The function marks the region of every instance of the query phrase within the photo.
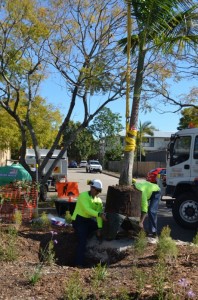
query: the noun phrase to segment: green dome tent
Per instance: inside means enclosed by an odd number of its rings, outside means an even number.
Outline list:
[[[0,186],[2,186],[11,183],[15,181],[32,181],[32,179],[30,175],[21,164],[13,164],[10,166],[6,166],[0,167]]]

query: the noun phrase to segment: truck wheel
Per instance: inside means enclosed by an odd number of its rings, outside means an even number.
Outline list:
[[[189,193],[187,193],[182,195],[178,196],[174,202],[172,209],[173,216],[176,222],[181,226],[188,229],[197,229],[198,225],[198,201],[193,194]]]

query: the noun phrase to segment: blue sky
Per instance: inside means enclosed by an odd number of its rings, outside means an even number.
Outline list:
[[[65,115],[68,107],[66,103],[67,95],[64,88],[62,87],[63,83],[57,77],[52,80],[46,80],[42,85],[40,92],[41,96],[45,98],[47,102],[52,103],[60,109],[61,113]],[[178,111],[178,113],[166,113],[160,114],[153,110],[152,112],[146,114],[141,112],[139,114],[139,119],[142,123],[146,121],[150,121],[154,127],[158,130],[168,132],[176,132],[181,115]],[[187,94],[190,86],[195,86],[195,82],[185,80],[181,82],[176,84],[172,84],[172,96],[176,97],[181,94]],[[113,103],[108,106],[114,113],[119,113],[122,117],[122,121],[124,127],[125,125],[125,118],[126,102],[124,98]],[[83,117],[82,112],[82,108],[79,104],[78,108],[76,108],[72,118],[75,121],[81,121]],[[168,112],[169,106],[166,107]],[[99,100],[94,102],[98,103]]]

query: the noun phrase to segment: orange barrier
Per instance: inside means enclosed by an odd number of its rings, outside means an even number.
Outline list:
[[[69,199],[69,201],[73,198],[77,197],[79,194],[78,183],[76,182],[59,182],[57,183],[56,184],[56,189],[58,194],[58,198],[60,198],[65,199],[63,198]]]
[[[0,188],[0,195],[4,200],[0,205],[0,219],[4,222],[12,222],[14,217],[14,214],[16,209],[22,212],[22,220],[25,221],[29,221],[32,219],[35,209],[37,206],[38,197],[38,193],[37,189],[33,186],[28,190],[23,190],[19,188],[17,188],[13,186],[5,186]]]

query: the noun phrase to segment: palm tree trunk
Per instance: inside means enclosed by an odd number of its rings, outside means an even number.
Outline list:
[[[138,121],[139,109],[140,99],[142,86],[144,70],[144,64],[146,52],[142,46],[139,51],[138,62],[136,76],[134,87],[133,101],[130,119],[130,129],[137,130]],[[133,168],[135,153],[135,149],[133,149],[133,150],[124,152],[124,157],[120,176],[119,183],[121,185],[131,185],[133,173]],[[133,136],[128,132],[127,131],[126,135],[136,140],[136,138],[133,134]]]

